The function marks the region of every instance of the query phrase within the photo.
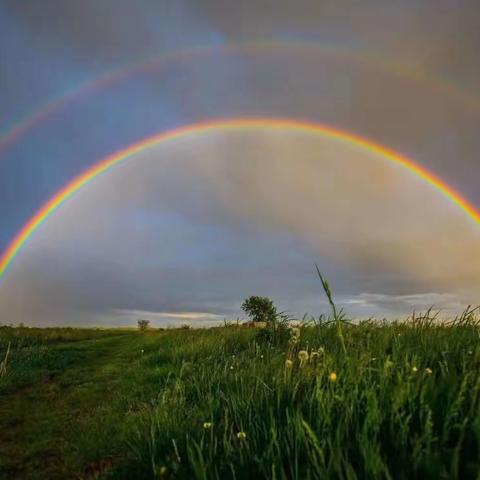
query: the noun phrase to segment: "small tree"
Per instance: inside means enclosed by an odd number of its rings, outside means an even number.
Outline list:
[[[150,324],[150,321],[148,320],[141,319],[137,321],[138,327],[141,332],[145,331],[149,328]]]
[[[255,322],[263,322],[272,323],[276,320],[277,312],[276,308],[274,305],[272,300],[267,297],[253,296],[249,296],[243,303],[241,307],[244,312]]]

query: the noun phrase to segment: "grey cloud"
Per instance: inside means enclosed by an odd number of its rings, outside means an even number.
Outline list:
[[[278,135],[212,135],[208,140],[193,137],[153,150],[94,181],[50,218],[16,261],[0,289],[1,321],[34,321],[38,323],[115,322],[117,313],[126,324],[135,312],[201,312],[237,316],[242,297],[254,293],[270,295],[294,314],[326,308],[312,266],[319,261],[341,302],[360,315],[367,306],[382,315],[386,311],[403,312],[435,302],[450,307],[479,300],[478,232],[446,199],[405,172],[348,147],[285,133]],[[80,115],[56,119],[66,127],[63,135],[43,136],[34,158],[67,158],[82,145],[113,137],[122,144],[121,132],[141,123],[149,113],[152,125],[165,125],[165,117],[188,123],[220,116],[264,115],[310,119],[363,135],[397,150],[425,165],[479,205],[480,103],[476,97],[455,90],[455,85],[475,93],[480,73],[476,56],[479,45],[477,2],[375,2],[329,1],[232,3],[213,1],[183,3],[46,1],[4,2],[3,7],[31,36],[36,48],[68,57],[68,63],[124,64],[140,57],[213,40],[222,44],[259,38],[299,38],[343,47],[334,55],[329,49],[300,47],[251,47],[190,58],[187,62],[131,79],[130,89],[141,89],[143,101],[123,124],[118,119],[123,110],[121,85],[118,89],[118,112],[112,100],[104,110],[101,94],[84,100],[100,115],[90,122]],[[23,193],[12,184],[13,195],[1,202],[14,204]],[[6,101],[16,101],[22,91],[10,92],[11,80]],[[454,89],[443,86],[435,77],[452,80]]]
[[[372,293],[363,293],[343,300],[343,304],[348,308],[355,308],[361,311],[363,308],[364,316],[373,316],[377,314],[383,315],[389,318],[398,318],[405,314],[405,312],[421,314],[431,308],[434,313],[438,313],[439,318],[450,318],[455,315],[459,314],[466,308],[466,304],[458,296],[448,293],[443,293],[429,292],[406,295],[400,295]]]
[[[244,47],[233,55],[218,53],[204,56],[192,57],[188,63],[172,69],[169,73],[160,72],[151,76],[152,96],[168,87],[171,99],[188,123],[215,116],[274,116],[305,119],[310,119],[356,133],[400,152],[430,169],[476,204],[480,202],[480,192],[476,186],[480,165],[477,160],[480,150],[480,138],[477,134],[480,121],[480,100],[439,82],[434,78],[424,78],[406,70],[393,68],[386,63],[369,61],[361,55],[296,45],[279,47],[269,46]],[[175,80],[181,75],[181,83]]]
[[[121,61],[130,61],[148,53],[158,53],[174,48],[185,46],[185,40],[190,46],[203,37],[203,42],[216,40],[220,37],[208,24],[200,9],[193,4],[186,2],[143,0],[139,2],[133,2],[126,0],[108,0],[104,1],[88,0],[47,0],[40,2],[30,0],[19,2],[7,0],[4,7],[32,36],[41,41],[39,47],[73,56],[78,62],[87,62],[93,58],[105,64]]]
[[[288,0],[256,2],[254,12],[243,3],[227,4],[218,0],[203,3],[204,9],[227,36],[243,38],[277,36],[281,33],[291,37],[312,39],[321,42],[347,45],[351,48],[369,51],[382,57],[392,59],[400,65],[408,66],[427,73],[440,74],[470,88],[474,93],[480,79],[480,69],[470,67],[475,64],[480,41],[478,22],[480,17],[477,1],[471,0],[454,2],[433,0],[417,2],[403,2],[370,0],[359,2],[350,0],[322,1],[307,0],[294,2]]]
[[[49,39],[50,48],[60,49],[67,45],[89,55],[120,58],[147,51],[155,51],[211,42],[212,37],[220,37],[227,43],[263,38],[296,38],[337,45],[366,52],[428,74],[439,75],[453,81],[475,93],[480,79],[480,72],[476,62],[480,39],[478,24],[480,16],[476,0],[462,0],[455,2],[444,0],[429,0],[418,2],[331,0],[302,0],[293,2],[289,0],[246,2],[224,2],[220,0],[178,1],[162,1],[144,0],[132,3],[127,0],[84,1],[66,0],[23,1],[7,0],[3,7],[37,37]]]
[[[14,264],[0,290],[3,320],[44,323],[114,322],[114,311],[186,312],[201,312],[233,318],[240,314],[240,301],[251,293],[272,296],[282,309],[296,315],[327,310],[312,264],[320,263],[338,296],[350,313],[364,315],[366,303],[380,314],[390,311],[406,313],[414,306],[451,306],[452,301],[475,304],[480,282],[480,265],[478,261],[478,229],[440,194],[408,172],[379,157],[325,137],[295,131],[248,130],[191,135],[142,152],[137,157],[91,182],[45,223]],[[118,321],[128,321],[123,312]],[[436,297],[424,295],[434,290]]]

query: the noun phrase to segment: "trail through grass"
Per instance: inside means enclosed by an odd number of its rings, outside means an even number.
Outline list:
[[[13,354],[10,367],[13,379],[4,386],[4,391],[0,398],[0,471],[4,478],[72,478],[72,471],[81,474],[88,472],[88,458],[92,472],[96,462],[102,460],[102,455],[115,455],[115,438],[122,428],[123,412],[118,396],[125,394],[118,386],[124,386],[123,376],[132,368],[132,363],[138,358],[143,340],[135,335],[113,335],[103,337],[39,347],[29,346],[27,352],[19,352],[19,365],[15,365]],[[30,366],[34,374],[22,372]]]

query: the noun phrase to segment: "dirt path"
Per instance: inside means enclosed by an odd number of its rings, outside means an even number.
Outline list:
[[[95,339],[52,347],[64,349],[65,356],[74,351],[79,360],[58,374],[52,374],[47,371],[39,383],[21,388],[0,398],[0,479],[49,479],[72,478],[72,465],[78,469],[77,478],[94,478],[98,470],[106,469],[113,460],[108,458],[82,466],[82,460],[86,457],[101,457],[104,452],[84,452],[88,445],[88,436],[102,434],[98,430],[107,412],[110,420],[122,413],[112,410],[111,400],[118,392],[126,371],[132,367],[132,362],[138,353],[142,340],[139,336],[121,335],[123,336]]]

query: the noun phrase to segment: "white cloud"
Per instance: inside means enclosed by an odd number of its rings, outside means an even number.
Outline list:
[[[115,313],[122,316],[127,316],[133,318],[152,320],[159,320],[163,321],[168,320],[179,320],[202,321],[219,321],[223,320],[223,316],[207,312],[156,312],[141,310],[117,310]]]

